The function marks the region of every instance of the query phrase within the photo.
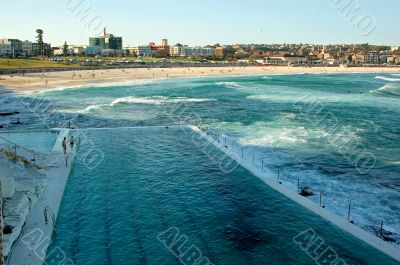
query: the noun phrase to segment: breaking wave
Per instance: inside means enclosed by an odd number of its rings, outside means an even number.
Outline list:
[[[394,82],[400,82],[400,78],[391,78],[382,76],[378,76],[374,78],[376,79],[385,80],[385,81]]]
[[[110,107],[119,104],[141,104],[158,105],[170,103],[174,103],[185,102],[187,103],[192,102],[201,102],[212,101],[215,99],[197,98],[175,97],[172,98],[168,97],[161,96],[145,97],[137,97],[127,96],[129,97],[124,97],[118,98],[114,100],[110,103]]]

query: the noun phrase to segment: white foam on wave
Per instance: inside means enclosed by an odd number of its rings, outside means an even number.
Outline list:
[[[236,82],[219,82],[215,83],[215,85],[227,87],[226,88],[240,89],[245,88],[245,87]]]
[[[399,95],[400,95],[400,86],[396,85],[394,84],[396,83],[388,83],[383,86],[375,90],[371,90],[368,92],[385,92],[394,94]]]
[[[381,76],[376,76],[375,79],[386,80],[384,81],[395,82],[400,82],[400,78],[393,78]]]
[[[87,107],[82,111],[86,112],[89,112],[93,110],[99,110],[100,108],[100,106],[95,104],[96,105],[91,105]]]
[[[48,88],[42,89],[39,91],[27,91],[23,94],[43,93],[57,91],[71,90],[82,89],[92,88],[111,87],[116,87],[132,85],[143,85],[154,82],[162,79],[160,78],[161,79],[143,80],[133,80],[118,82],[96,83],[77,85],[73,85],[69,86],[67,85],[61,86],[57,86],[52,88]]]
[[[172,98],[163,96],[143,97],[137,97],[130,96],[126,97],[123,97],[115,99],[110,103],[110,106],[112,106],[123,103],[128,104],[141,104],[158,105],[170,103],[178,103],[183,102],[187,103],[194,102],[202,102],[213,101],[216,99],[197,98],[175,97]]]

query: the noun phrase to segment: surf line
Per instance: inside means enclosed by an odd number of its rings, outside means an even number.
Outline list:
[[[190,129],[199,134],[206,140],[222,151],[228,156],[261,180],[269,186],[283,195],[330,222],[364,242],[400,262],[400,251],[395,247],[352,223],[346,219],[335,214],[307,199],[301,195],[280,184],[276,179],[266,175],[265,172],[260,172],[250,164],[246,163],[246,161],[239,156],[227,149],[223,143],[220,143],[207,134],[207,131],[203,131],[198,127],[191,125],[187,125]]]

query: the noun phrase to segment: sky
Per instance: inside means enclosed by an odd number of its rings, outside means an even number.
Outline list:
[[[88,37],[99,35],[103,26],[107,26],[107,32],[123,37],[123,45],[142,45],[152,41],[159,43],[162,38],[167,38],[171,44],[180,43],[189,45],[236,44],[308,43],[317,44],[343,44],[364,43],[388,45],[400,45],[400,21],[399,17],[400,0],[248,0],[244,1],[230,0],[121,0],[24,0],[12,1],[0,0],[0,38],[14,38],[33,41],[35,37],[35,30],[39,28],[44,30],[44,40],[55,46],[62,45],[65,41],[72,45],[88,45]]]

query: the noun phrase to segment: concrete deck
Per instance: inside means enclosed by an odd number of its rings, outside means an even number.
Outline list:
[[[42,265],[46,256],[47,248],[51,243],[51,239],[54,227],[52,217],[48,213],[48,225],[45,224],[44,215],[45,208],[49,207],[54,214],[55,218],[57,218],[64,192],[71,170],[76,148],[71,153],[70,149],[66,155],[63,154],[61,143],[64,137],[68,137],[69,129],[61,129],[52,151],[47,162],[55,166],[48,169],[46,173],[47,177],[47,185],[41,198],[39,198],[35,206],[28,215],[20,237],[14,245],[11,254],[8,258],[7,264],[18,265]],[[66,167],[66,158],[68,158],[67,163]]]

